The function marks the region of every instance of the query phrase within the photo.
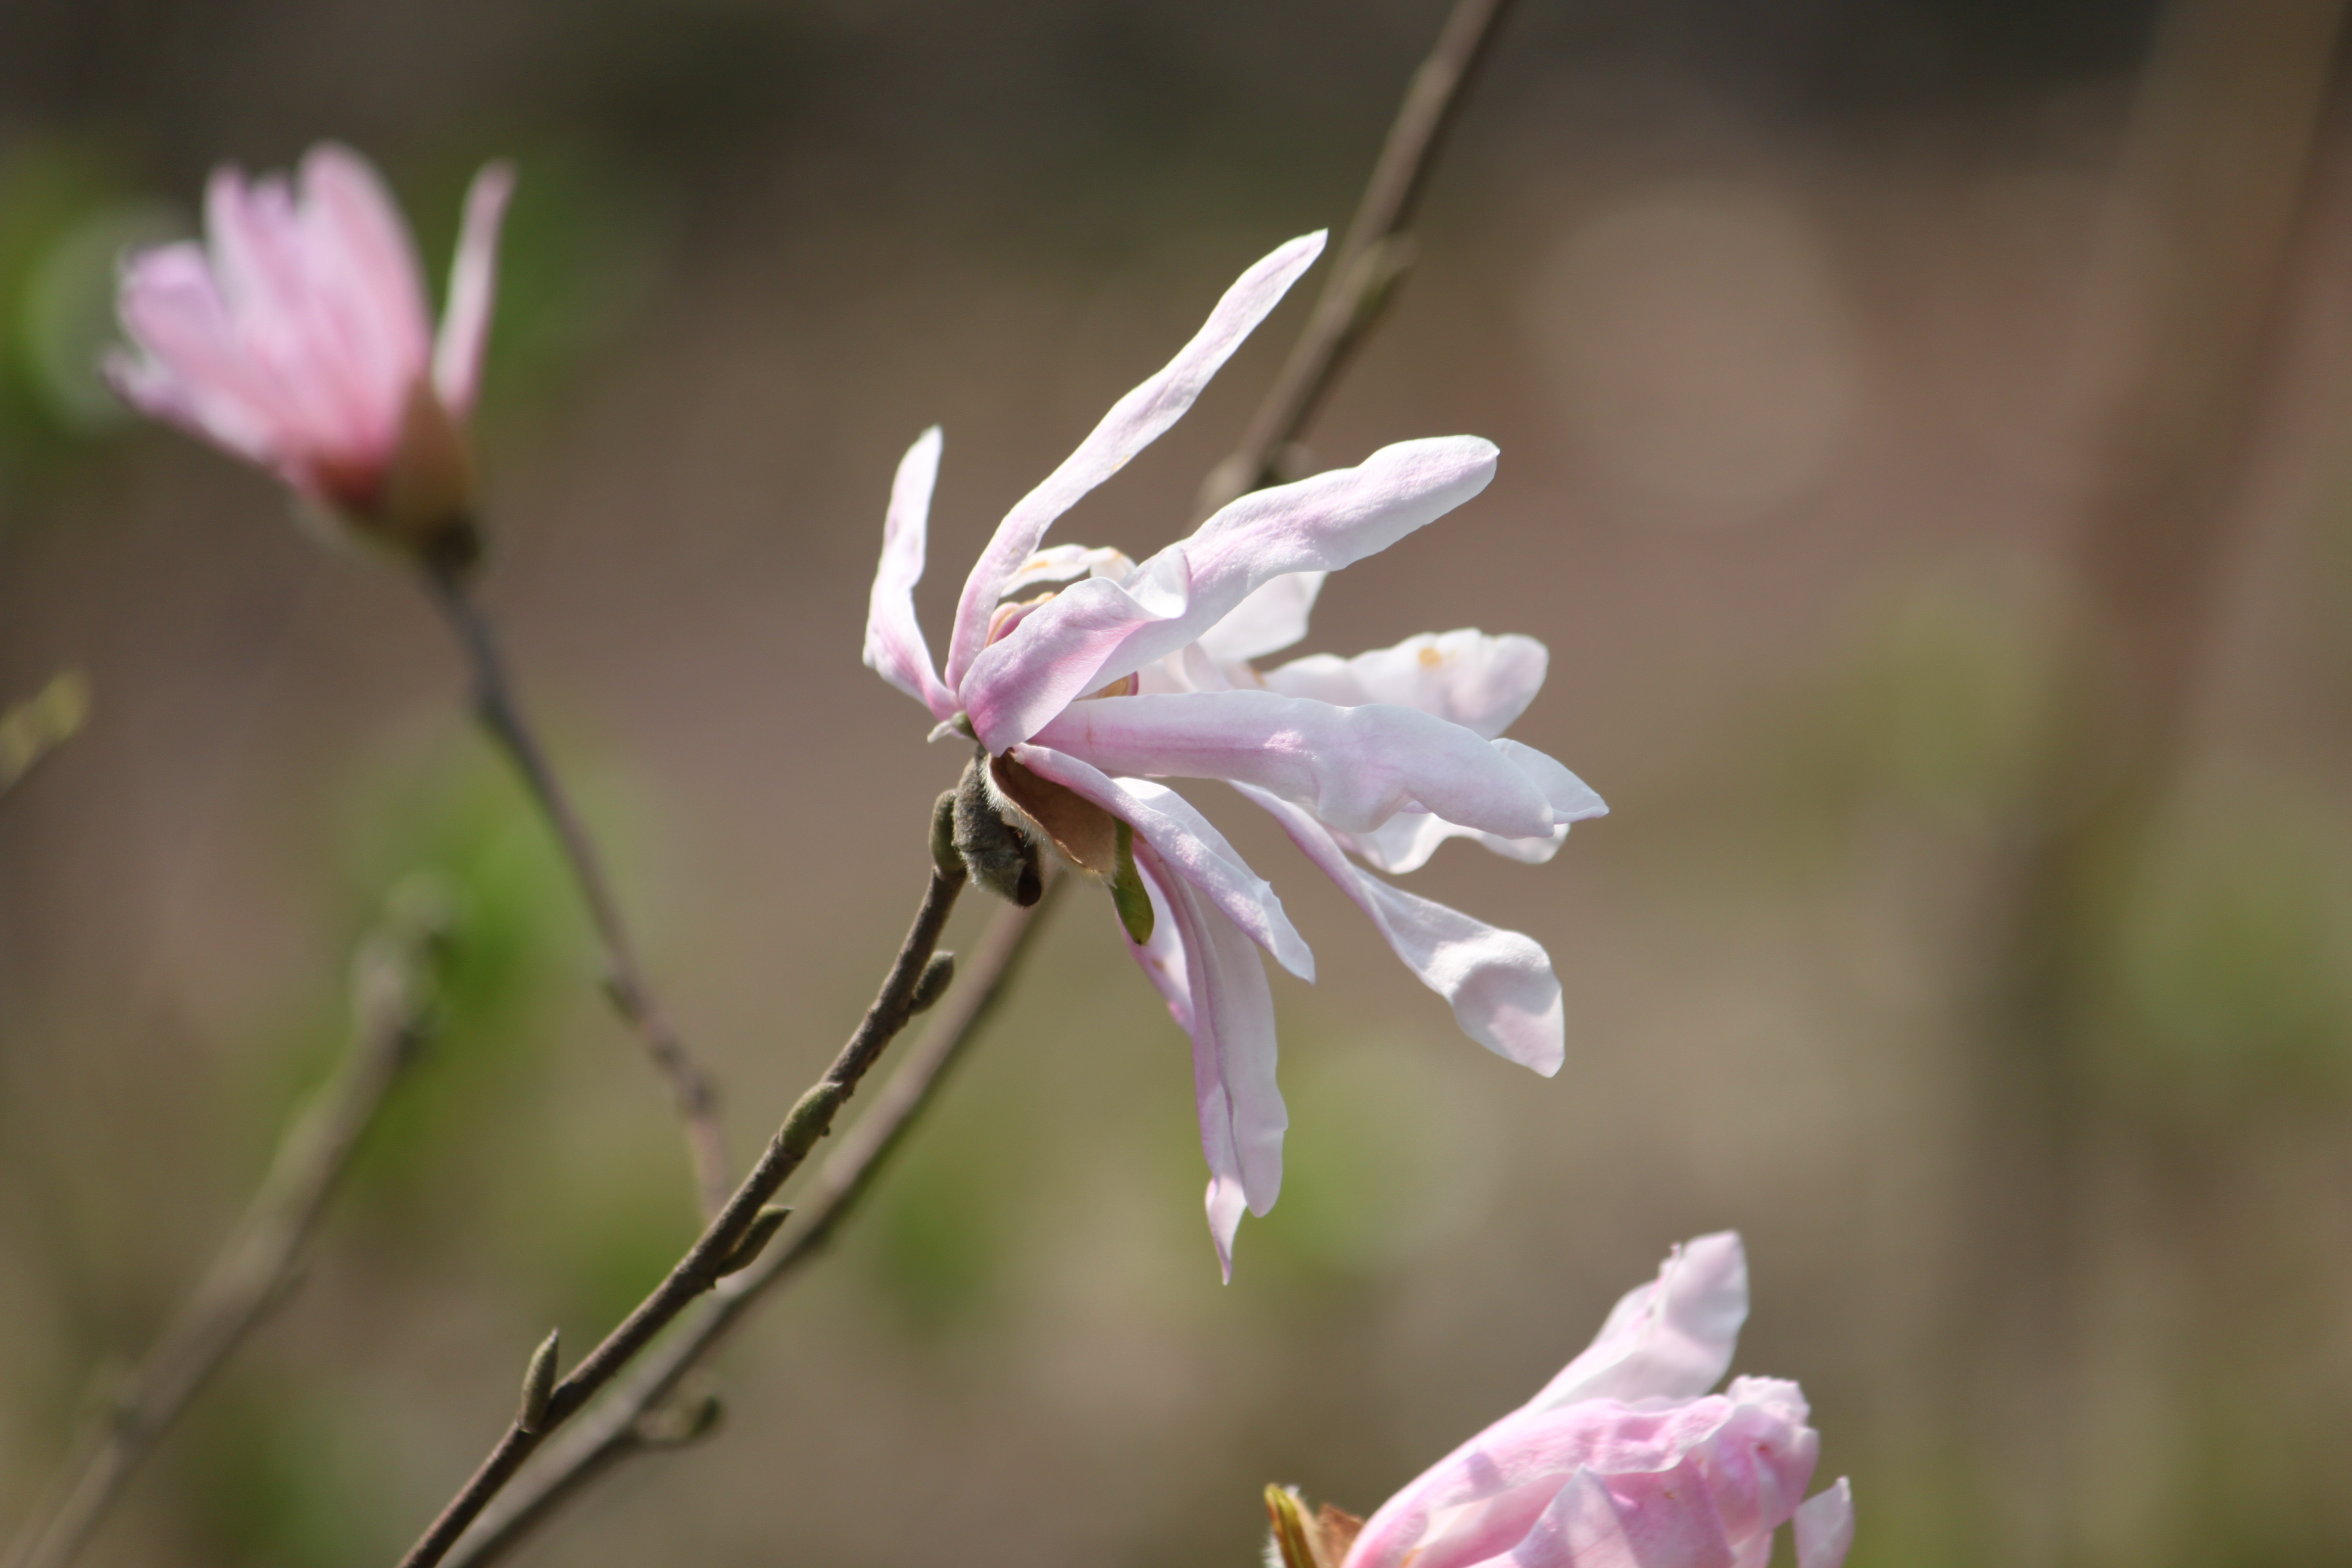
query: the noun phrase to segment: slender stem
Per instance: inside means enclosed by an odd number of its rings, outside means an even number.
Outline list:
[[[440,902],[412,899],[361,947],[353,981],[355,1019],[350,1047],[332,1078],[289,1124],[262,1184],[194,1293],[148,1353],[44,1509],[26,1524],[5,1560],[10,1568],[64,1568],[87,1542],[123,1487],[194,1396],[244,1340],[288,1296],[296,1281],[298,1259],[358,1147],[427,1034],[432,950],[444,936]]]
[[[824,1248],[928,1105],[947,1074],[1004,994],[1067,877],[1050,879],[1039,903],[1026,910],[1007,906],[996,916],[968,968],[920,1041],[908,1052],[865,1115],[845,1135],[797,1200],[795,1226],[751,1268],[731,1278],[545,1453],[523,1481],[502,1495],[447,1561],[449,1568],[484,1568],[504,1557],[594,1479],[631,1456],[674,1445],[648,1433],[681,1381],[716,1349],[752,1306]]]
[[[1373,324],[1413,261],[1413,247],[1405,229],[1428,178],[1436,149],[1463,101],[1463,91],[1486,53],[1510,0],[1456,0],[1434,47],[1412,78],[1307,325],[1234,452],[1213,468],[1202,487],[1196,513],[1202,518],[1242,494],[1274,481],[1279,454],[1310,419],[1349,353]]]
[[[874,1003],[826,1072],[795,1104],[761,1157],[688,1251],[655,1289],[553,1390],[541,1417],[526,1429],[519,1417],[404,1559],[401,1568],[427,1568],[444,1559],[461,1535],[541,1441],[580,1410],[687,1308],[724,1277],[763,1205],[799,1168],[879,1056],[912,1016],[915,994],[965,880],[961,868],[934,868],[920,907]]]
[[[648,983],[594,843],[520,704],[488,619],[470,594],[463,567],[427,556],[423,573],[430,593],[452,626],[470,668],[477,717],[509,757],[554,834],[579,886],[606,964],[606,990],[614,1005],[670,1088],[684,1126],[701,1209],[706,1217],[717,1214],[730,1190],[715,1082],[691,1055]]]

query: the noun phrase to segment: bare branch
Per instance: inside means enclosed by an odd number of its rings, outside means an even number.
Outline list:
[[[722,1286],[547,1452],[520,1483],[506,1491],[447,1561],[450,1568],[481,1568],[504,1557],[580,1491],[623,1459],[677,1442],[649,1436],[664,1424],[680,1383],[719,1346],[756,1302],[822,1252],[931,1100],[937,1089],[1014,978],[1045,916],[1069,878],[1050,879],[1040,902],[1027,909],[1008,906],[998,914],[965,971],[963,983],[876,1098],[871,1110],[849,1130],[799,1197],[797,1226],[753,1267]]]
[[[478,719],[514,765],[552,831],[579,886],[606,965],[605,987],[614,1005],[669,1086],[685,1131],[701,1211],[706,1219],[719,1212],[730,1189],[715,1082],[689,1052],[645,976],[632,937],[588,830],[520,706],[488,620],[470,594],[464,570],[435,557],[426,557],[424,574],[432,596],[447,618],[469,665]]]
[[[361,1142],[429,1031],[433,959],[447,934],[449,900],[432,883],[411,879],[395,892],[385,924],[361,946],[353,976],[354,1022],[351,1046],[335,1074],[288,1126],[265,1181],[188,1301],[148,1353],[46,1506],[23,1529],[5,1560],[10,1568],[64,1568],[89,1540],[126,1483],[194,1396],[252,1331],[289,1294],[300,1255]]]
[[[1463,91],[1483,58],[1509,0],[1456,0],[1431,54],[1415,72],[1307,325],[1234,452],[1211,471],[1201,489],[1195,517],[1203,518],[1237,497],[1276,480],[1281,453],[1310,419],[1350,352],[1373,325],[1415,259],[1413,242],[1404,231],[1427,182],[1436,149],[1463,100]]]
[[[824,1076],[796,1103],[758,1162],[670,1272],[572,1373],[556,1384],[533,1420],[516,1419],[475,1473],[403,1560],[402,1568],[428,1568],[443,1560],[462,1534],[542,1440],[559,1428],[627,1365],[695,1300],[717,1286],[740,1255],[747,1237],[761,1221],[761,1210],[831,1129],[833,1120],[886,1047],[914,1015],[913,1002],[965,879],[961,869],[935,864],[918,913],[873,1005]]]

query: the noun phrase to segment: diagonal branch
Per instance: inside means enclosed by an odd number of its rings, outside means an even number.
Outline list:
[[[780,1217],[763,1207],[831,1130],[833,1120],[881,1054],[929,997],[937,997],[947,974],[933,963],[938,942],[966,879],[943,830],[952,794],[941,797],[934,822],[934,866],[919,911],[874,1003],[824,1076],[795,1104],[755,1165],[662,1282],[561,1384],[527,1392],[524,1406],[488,1456],[402,1562],[402,1568],[428,1568],[441,1562],[488,1503],[504,1488],[540,1443],[587,1404],[699,1297],[751,1264]]]
[[[289,1125],[263,1184],[190,1300],[154,1344],[47,1505],[25,1526],[5,1560],[10,1568],[64,1568],[87,1542],[131,1477],[205,1382],[296,1285],[299,1256],[359,1145],[429,1031],[434,952],[447,936],[446,900],[413,880],[397,892],[386,923],[362,944],[355,964],[353,1038],[335,1075]]]
[[[1456,0],[1432,51],[1415,73],[1307,326],[1234,451],[1213,469],[1202,487],[1195,515],[1202,519],[1244,493],[1276,481],[1280,454],[1311,418],[1349,353],[1374,324],[1414,260],[1414,247],[1406,228],[1433,167],[1434,153],[1463,100],[1463,91],[1482,60],[1510,0]]]
[[[708,1426],[691,1412],[682,1423],[666,1420],[680,1382],[713,1352],[758,1300],[821,1254],[905,1138],[1018,972],[1047,910],[1070,878],[1050,879],[1040,902],[1027,909],[1007,906],[995,917],[975,954],[963,985],[953,992],[927,1032],[798,1197],[796,1228],[760,1261],[726,1282],[547,1452],[522,1481],[502,1495],[447,1561],[448,1568],[487,1568],[521,1542],[581,1490],[625,1458],[671,1447]]]
[[[554,835],[577,882],[606,963],[606,993],[669,1086],[685,1129],[701,1211],[709,1218],[725,1203],[730,1187],[714,1082],[689,1052],[646,980],[598,852],[572,800],[555,772],[519,702],[488,619],[470,594],[463,568],[427,556],[424,574],[430,594],[451,625],[471,670],[477,715],[487,731],[509,758]]]

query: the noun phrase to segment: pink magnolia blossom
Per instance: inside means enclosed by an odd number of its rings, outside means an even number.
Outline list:
[[[474,406],[491,310],[499,230],[513,181],[508,164],[488,164],[471,184],[438,337],[434,332],[413,237],[376,171],[352,150],[325,142],[308,152],[293,182],[274,174],[252,182],[232,165],[215,171],[205,194],[205,237],[131,254],[121,271],[117,313],[136,352],[116,352],[105,366],[110,384],[134,406],[277,474],[302,498],[353,528],[414,548],[467,548],[468,464],[462,429]]]
[[[1224,1272],[1243,1209],[1263,1215],[1277,1196],[1286,1115],[1277,1087],[1272,998],[1255,948],[1310,981],[1313,958],[1271,888],[1163,777],[1223,780],[1265,809],[1369,917],[1409,969],[1449,1002],[1464,1031],[1486,1047],[1549,1076],[1564,1054],[1560,989],[1540,945],[1393,888],[1355,862],[1398,873],[1418,867],[1445,837],[1468,837],[1521,860],[1548,859],[1574,821],[1603,814],[1601,799],[1557,761],[1500,735],[1537,693],[1548,656],[1532,639],[1456,630],[1348,659],[1319,655],[1259,672],[1249,662],[1297,643],[1325,574],[1388,547],[1478,493],[1494,475],[1496,448],[1472,436],[1414,440],[1381,448],[1358,466],[1244,495],[1139,565],[1115,550],[1040,545],[1053,521],[1167,429],[1323,247],[1320,233],[1286,243],[1244,273],[1171,363],[1118,401],[1072,456],[1008,512],[962,587],[943,673],[936,668],[912,607],[941,444],[936,428],[918,439],[898,468],[866,630],[865,662],[930,709],[937,731],[975,737],[987,761],[966,774],[986,796],[959,814],[959,840],[980,879],[1019,900],[1036,896],[1021,847],[1045,844],[1110,883],[1135,955],[1193,1042],[1198,1116],[1211,1175],[1206,1208]],[[996,874],[979,843],[1006,823],[1015,839]]]
[[[1656,1279],[1622,1298],[1595,1341],[1526,1405],[1488,1426],[1406,1486],[1360,1526],[1330,1509],[1311,1521],[1296,1510],[1295,1495],[1268,1494],[1285,1554],[1309,1558],[1288,1568],[1763,1568],[1779,1526],[1793,1521],[1799,1568],[1840,1568],[1854,1531],[1851,1490],[1846,1479],[1800,1503],[1815,1467],[1819,1439],[1798,1384],[1772,1378],[1736,1377],[1720,1394],[1708,1392],[1727,1370],[1748,1303],[1745,1257],[1737,1234],[1721,1232],[1676,1247]]]

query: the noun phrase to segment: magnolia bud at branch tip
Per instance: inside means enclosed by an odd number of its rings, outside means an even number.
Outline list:
[[[722,1278],[740,1272],[756,1261],[793,1211],[787,1206],[771,1205],[760,1209],[745,1230],[741,1240],[718,1267],[715,1276]]]

